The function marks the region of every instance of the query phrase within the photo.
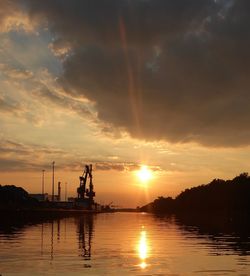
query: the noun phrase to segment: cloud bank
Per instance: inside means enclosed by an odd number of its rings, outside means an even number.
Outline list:
[[[250,132],[248,128],[250,121],[250,95],[249,91],[250,81],[249,77],[250,71],[250,2],[246,0],[188,0],[136,0],[132,1],[118,0],[97,1],[93,0],[73,1],[28,1],[23,1],[23,5],[28,12],[30,20],[37,22],[39,18],[45,18],[49,29],[54,35],[55,48],[59,45],[68,55],[63,60],[64,71],[59,81],[67,92],[75,97],[86,97],[95,103],[99,119],[116,128],[127,131],[132,137],[148,140],[165,140],[174,143],[196,142],[206,146],[237,146],[248,145],[250,141]]]

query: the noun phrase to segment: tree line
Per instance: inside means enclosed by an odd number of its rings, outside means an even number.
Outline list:
[[[160,196],[152,202],[140,208],[141,211],[160,213],[189,212],[205,212],[214,213],[218,212],[230,214],[237,213],[250,213],[250,178],[248,173],[243,173],[230,180],[215,179],[208,184],[187,189],[179,194],[176,198]]]

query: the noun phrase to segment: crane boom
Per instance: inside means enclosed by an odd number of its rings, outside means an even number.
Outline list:
[[[80,184],[77,190],[78,195],[78,199],[84,200],[86,196],[88,199],[90,204],[94,203],[93,199],[95,196],[95,195],[92,177],[92,164],[89,165],[85,165],[85,167],[82,176],[79,177],[80,181]],[[86,186],[88,178],[89,178],[89,187],[90,188],[86,189]]]

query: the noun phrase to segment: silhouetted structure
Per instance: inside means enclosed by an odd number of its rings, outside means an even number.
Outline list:
[[[42,194],[44,194],[44,175],[45,171],[43,168],[42,173]]]
[[[92,165],[90,164],[91,165],[86,165],[82,176],[79,177],[80,181],[80,184],[77,190],[78,197],[76,200],[76,206],[81,207],[86,207],[89,209],[93,209],[95,208],[94,203],[95,192],[94,191],[92,176]],[[89,177],[89,188],[86,188],[87,180]]]
[[[147,211],[159,213],[186,212],[199,212],[216,213],[220,212],[225,214],[232,215],[236,213],[245,214],[250,214],[250,178],[247,173],[243,173],[231,180],[214,179],[211,183],[188,189],[178,195],[175,199],[160,197],[153,202],[142,207],[140,211]]]
[[[52,164],[52,201],[54,201],[54,177],[55,179],[54,175],[55,161],[53,161]]]
[[[42,194],[29,194],[29,196],[39,201],[40,202],[48,201],[49,197],[50,196],[46,193]]]
[[[58,182],[58,201],[61,201],[61,182]]]
[[[0,210],[13,210],[23,208],[32,208],[37,206],[39,202],[35,199],[29,196],[29,195],[23,188],[14,186],[15,185],[11,185],[1,186],[0,184]]]

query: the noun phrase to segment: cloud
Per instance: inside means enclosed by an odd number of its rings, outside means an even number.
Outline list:
[[[49,48],[55,56],[63,60],[67,58],[71,51],[71,43],[61,39],[58,39],[54,41],[52,42],[54,43],[50,43],[48,47],[50,47]]]
[[[6,63],[0,63],[1,77],[5,85],[2,85],[0,93],[0,112],[8,113],[32,123],[37,126],[41,126],[45,121],[44,113],[48,106],[55,108],[56,107],[58,111],[62,111],[70,113],[75,113],[82,118],[94,122],[98,121],[97,120],[93,104],[87,98],[83,99],[75,98],[70,95],[61,87],[57,84],[54,77],[47,69],[43,69],[32,72],[20,65],[16,64],[11,64],[11,61],[10,64]]]
[[[15,142],[17,141],[3,139],[3,140],[0,141],[0,153],[2,154],[6,153],[9,154],[13,154],[11,153],[17,154],[15,153],[22,155],[22,154],[26,156],[30,154],[40,152],[38,153],[53,154],[62,154],[64,153],[62,150],[54,148],[51,148],[47,146],[43,146],[34,144],[26,144],[19,142]]]
[[[116,162],[96,162],[94,165],[94,169],[98,171],[105,171],[109,170],[122,171],[130,171],[139,169],[139,165],[134,163],[130,163]]]
[[[22,105],[16,102],[11,101],[6,98],[5,98],[0,95],[0,111],[1,113],[5,113],[14,114],[15,116],[19,116],[24,113],[24,109]]]
[[[19,141],[8,139],[2,139],[0,142],[0,171],[4,172],[7,171],[41,171],[41,169],[51,170],[51,163],[54,159],[56,163],[56,169],[60,171],[81,172],[84,168],[84,164],[93,164],[93,169],[96,171],[123,171],[130,172],[140,170],[141,164],[137,162],[121,162],[116,160],[120,158],[116,156],[105,156],[93,157],[93,159],[89,159],[89,157],[85,156],[81,153],[77,153],[60,149],[60,148],[51,147],[46,145],[40,145],[32,143],[24,143]],[[148,168],[153,171],[157,172],[164,171],[162,167],[158,165],[150,164],[149,163]]]
[[[64,89],[57,85],[57,84],[53,78],[54,77],[45,70],[39,74],[32,80],[33,82],[31,95],[37,100],[41,100],[45,106],[51,106],[56,107],[58,111],[63,110],[63,112],[74,113],[81,117],[83,119],[93,123],[97,123],[97,117],[92,103],[87,99],[82,97],[81,99],[72,97],[72,95],[68,94]]]
[[[23,30],[27,32],[33,32],[35,28],[34,20],[32,24],[30,20],[30,19],[25,11],[23,6],[21,5],[21,1],[7,0],[1,0],[0,5],[0,32],[8,32],[12,30]]]
[[[67,92],[75,97],[86,97],[96,104],[99,119],[114,128],[128,132],[133,137],[148,140],[164,140],[174,143],[196,142],[206,146],[237,146],[248,145],[250,140],[250,132],[247,127],[250,122],[249,66],[250,58],[249,46],[250,42],[249,29],[250,24],[249,1],[245,0],[231,1],[196,0],[184,1],[161,0],[111,1],[33,1],[25,1],[31,19],[36,20],[43,17],[47,19],[49,28],[61,45],[70,45],[70,54],[63,60],[64,72],[59,81]]]
[[[0,171],[4,172],[15,171],[35,171],[43,169],[50,169],[51,165],[48,160],[51,160],[69,157],[65,151],[53,147],[45,146],[34,144],[26,144],[12,140],[2,139],[0,142]]]
[[[36,97],[47,101],[59,107],[78,114],[82,118],[91,120],[95,121],[95,117],[94,113],[90,110],[89,105],[90,107],[90,103],[87,104],[82,101],[75,99],[74,99],[68,95],[63,93],[61,93],[56,89],[51,90],[46,84],[40,82],[39,84],[38,82],[38,87],[32,94]]]
[[[33,73],[32,72],[28,70],[23,68],[19,68],[11,67],[10,65],[6,64],[0,63],[0,69],[2,73],[3,74],[7,77],[16,80],[26,80],[32,77],[33,75]]]
[[[141,164],[133,162],[112,162],[108,161],[102,162],[94,161],[94,169],[98,171],[106,171],[110,170],[121,171],[136,171],[140,169],[141,165]],[[153,171],[161,171],[162,169],[160,166],[152,165],[147,167]]]
[[[6,159],[0,158],[0,170],[1,172],[18,171],[27,170],[25,169],[30,168],[30,165],[32,164],[28,164],[26,161],[20,160],[10,159]]]
[[[114,0],[102,1],[95,0],[71,1],[54,1],[24,0],[25,4],[29,3],[29,11],[33,19],[37,17],[46,17],[51,30],[56,36],[63,40],[70,41],[73,45],[88,44],[97,44],[104,43],[115,46],[119,46],[121,42],[121,36],[122,28],[126,26],[126,32],[131,43],[155,43],[155,40],[159,39],[167,34],[175,34],[188,28],[192,24],[199,24],[196,20],[204,17],[208,11],[216,7],[214,1],[206,0],[201,1],[193,0],[188,1],[178,0],[174,1],[168,0],[159,0],[155,1],[147,0],[140,0],[132,1],[122,0],[118,1]]]

